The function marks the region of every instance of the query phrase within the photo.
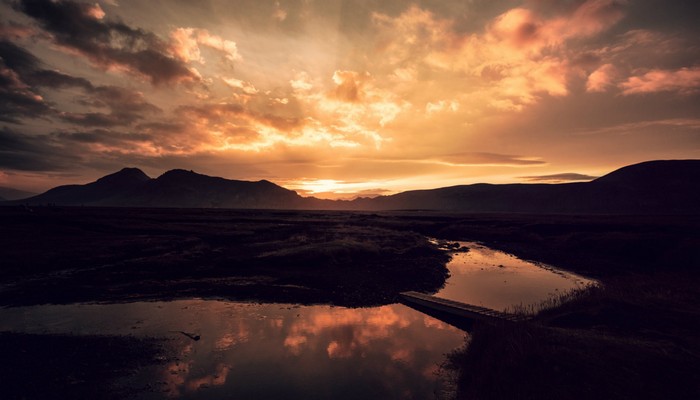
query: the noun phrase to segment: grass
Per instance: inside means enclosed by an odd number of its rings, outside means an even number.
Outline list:
[[[615,279],[602,286],[596,286],[567,294],[537,307],[539,314],[529,323],[505,324],[475,323],[468,345],[449,356],[449,364],[459,372],[459,399],[688,399],[700,396],[700,341],[696,333],[700,331],[700,312],[697,307],[697,277],[674,274],[659,274],[651,276],[638,276],[634,279]]]
[[[435,223],[422,225],[424,230],[435,236],[455,240],[478,241],[525,259],[539,261],[598,279],[601,285],[570,293],[532,307],[516,307],[511,311],[537,315],[530,323],[510,324],[474,323],[468,344],[449,357],[449,365],[459,373],[458,399],[685,399],[700,398],[700,274],[700,216],[528,216],[484,215],[479,216],[454,216]]]
[[[112,399],[129,398],[135,395],[118,386],[117,380],[132,375],[139,369],[165,363],[167,351],[163,340],[155,339],[141,339],[125,336],[102,336],[42,335],[2,332],[0,336],[0,349],[4,362],[0,363],[0,375],[2,379],[1,395],[3,399],[43,399],[54,398],[77,399]]]

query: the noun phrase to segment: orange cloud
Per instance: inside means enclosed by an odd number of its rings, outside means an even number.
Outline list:
[[[597,69],[588,76],[586,84],[586,90],[589,92],[603,92],[613,85],[617,74],[617,69],[611,64],[604,64]]]
[[[543,95],[564,96],[570,94],[569,81],[580,73],[577,66],[569,60],[568,46],[571,40],[591,37],[607,30],[624,16],[623,2],[610,0],[589,0],[582,3],[569,14],[546,16],[527,8],[514,8],[502,13],[485,26],[483,32],[467,34],[458,32],[452,20],[440,18],[430,12],[414,6],[395,18],[380,14],[374,14],[374,21],[386,43],[381,48],[385,54],[382,59],[392,68],[391,78],[398,83],[417,79],[416,66],[444,73],[434,77],[429,83],[435,87],[432,93],[438,94],[454,91],[456,84],[465,88],[460,102],[473,113],[485,112],[491,109],[501,111],[518,111],[535,102]],[[445,107],[436,107],[441,98],[426,101],[426,113],[430,114]]]
[[[370,76],[368,72],[360,73],[353,71],[335,71],[332,78],[336,86],[331,92],[332,97],[343,101],[354,102],[360,102],[364,96],[363,87],[368,80]]]
[[[86,9],[86,14],[94,18],[99,20],[104,18],[106,14],[100,6],[100,5],[96,3],[96,4],[88,6]]]
[[[619,85],[623,90],[623,94],[627,95],[660,92],[671,91],[683,94],[696,93],[700,88],[700,67],[694,67],[690,68],[682,68],[674,71],[655,69],[640,75],[630,77]]]
[[[234,88],[241,89],[244,93],[253,95],[259,92],[252,83],[233,78],[222,78],[222,79],[229,87]]]
[[[171,45],[171,50],[176,57],[181,60],[187,62],[195,61],[204,64],[205,62],[200,50],[200,45],[216,50],[222,53],[228,61],[233,62],[242,60],[237,48],[237,44],[235,42],[210,33],[206,29],[186,28],[178,28],[170,33]]]

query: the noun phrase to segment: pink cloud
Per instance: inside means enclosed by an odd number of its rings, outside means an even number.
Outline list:
[[[491,36],[498,41],[509,44],[521,51],[530,51],[534,53],[539,53],[546,48],[562,45],[566,40],[576,38],[589,37],[603,32],[618,22],[624,15],[623,2],[612,0],[589,0],[582,3],[572,14],[548,18],[542,17],[533,11],[525,8],[514,8],[497,17],[487,30],[487,36]]]
[[[640,75],[630,77],[624,82],[619,85],[625,95],[670,91],[685,94],[697,92],[700,88],[700,67],[694,67],[690,68],[682,68],[674,71],[655,69]]]
[[[486,109],[519,111],[536,102],[543,96],[566,96],[570,94],[570,83],[587,75],[575,58],[581,53],[572,51],[581,39],[588,39],[605,32],[624,17],[624,2],[612,0],[588,0],[579,2],[567,12],[555,14],[544,13],[535,8],[521,7],[509,9],[488,22],[481,33],[460,33],[453,20],[440,18],[436,15],[413,6],[397,17],[374,15],[374,21],[380,31],[383,60],[392,71],[402,71],[413,62],[417,71],[424,67],[452,75],[455,79],[433,80],[430,85],[447,85],[440,88],[449,91],[456,82],[464,82],[474,106],[468,109],[473,113]],[[607,67],[592,76],[591,90],[597,90],[608,84],[600,79],[613,77],[612,70]],[[423,104],[434,103],[441,98],[430,98]],[[396,74],[391,77],[397,80],[400,75]],[[417,79],[418,74],[409,77]]]
[[[200,52],[200,46],[204,46],[221,52],[227,60],[232,62],[241,60],[242,58],[238,52],[237,45],[235,42],[210,33],[206,29],[186,28],[176,28],[170,35],[172,53],[179,59],[186,62],[195,61],[203,64],[205,61]]]
[[[617,69],[611,64],[604,64],[597,69],[589,75],[586,84],[586,90],[589,92],[603,92],[613,85],[613,82],[617,74]]]

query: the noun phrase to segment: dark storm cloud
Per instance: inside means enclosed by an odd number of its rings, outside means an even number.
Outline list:
[[[63,112],[58,116],[64,121],[85,127],[102,127],[125,126],[132,124],[147,117],[161,112],[162,110],[146,100],[141,92],[114,86],[99,86],[90,88],[85,97],[78,99],[79,104],[95,108],[109,108],[109,113],[92,112],[82,113],[73,113]]]
[[[77,87],[81,87],[87,90],[93,89],[93,85],[84,78],[79,78],[64,74],[53,70],[43,69],[43,64],[41,60],[25,49],[11,42],[4,40],[0,40],[0,61],[9,69],[13,71],[24,83],[34,86],[40,86],[52,88]]]
[[[73,77],[56,71],[44,69],[41,61],[28,51],[8,41],[0,40],[0,120],[7,122],[19,123],[21,118],[36,118],[52,114],[54,110],[44,99],[38,89],[42,87],[53,88],[78,87],[88,90],[94,90],[93,85],[88,81],[82,78]]]
[[[0,40],[0,57],[3,63],[6,67],[19,72],[29,72],[38,69],[41,63],[39,59],[29,52],[9,41],[5,40]]]
[[[7,168],[16,170],[35,171],[47,171],[67,169],[73,167],[82,161],[81,158],[75,155],[74,149],[67,150],[57,143],[50,137],[44,135],[40,136],[27,135],[4,127],[0,129],[0,168]]]
[[[94,64],[103,68],[121,68],[146,77],[155,85],[184,81],[194,81],[199,78],[187,68],[186,64],[170,55],[168,44],[153,33],[140,29],[131,27],[121,22],[103,20],[100,6],[66,0],[53,1],[49,0],[22,0],[15,3],[15,8],[38,21],[42,28],[52,35],[55,43],[77,52],[89,59]]]
[[[78,87],[87,90],[93,90],[93,85],[88,80],[79,77],[75,77],[52,70],[39,70],[34,72],[33,72],[26,77],[28,83],[38,86],[56,89],[70,87]]]
[[[35,70],[39,62],[32,54],[7,41],[0,41],[0,121],[17,123],[21,117],[38,117],[48,113],[52,110],[44,101],[42,97],[23,81],[23,77]]]
[[[556,174],[536,176],[524,176],[519,178],[532,182],[555,182],[590,181],[595,179],[599,177],[587,175],[575,173],[559,173],[561,174]]]
[[[108,127],[129,125],[148,116],[161,112],[159,108],[147,101],[141,92],[115,86],[96,86],[86,79],[65,74],[56,70],[43,69],[43,63],[31,53],[13,43],[6,41],[0,41],[0,120],[17,123],[20,118],[34,118],[42,116],[56,116],[64,121],[81,126],[94,127]],[[107,108],[110,112],[59,112],[52,108],[41,96],[41,89],[60,89],[74,87],[82,89],[86,94],[77,99],[78,104],[93,108]]]
[[[51,136],[62,141],[68,141],[77,143],[92,144],[100,144],[113,146],[136,142],[151,142],[156,139],[151,135],[142,133],[129,133],[117,132],[105,129],[94,129],[89,131],[79,132],[57,132],[52,134]]]
[[[39,95],[24,85],[12,71],[0,66],[0,121],[15,123],[19,123],[21,118],[25,117],[36,118],[51,112],[51,108],[47,105]]]

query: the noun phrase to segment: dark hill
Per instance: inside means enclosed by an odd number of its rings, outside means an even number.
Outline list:
[[[301,198],[294,191],[288,190],[265,180],[255,182],[232,180],[204,175],[189,171],[176,169],[167,172],[143,186],[139,191],[128,196],[112,199],[112,205],[131,205],[161,207],[230,208],[293,208]]]
[[[27,198],[31,197],[36,195],[37,193],[30,192],[7,187],[0,187],[0,199],[9,200],[15,200]]]
[[[21,203],[38,205],[43,204],[68,205],[154,207],[206,208],[210,207],[231,208],[298,208],[298,203],[303,199],[294,192],[283,188],[265,180],[256,182],[240,181],[208,176],[185,170],[171,170],[153,180],[140,170],[135,168],[125,168],[120,171],[101,178],[94,182],[83,185],[69,185],[56,187],[43,194],[21,201]]]
[[[672,160],[640,163],[622,168],[591,182],[562,184],[517,184],[497,185],[481,184],[457,186],[430,190],[411,191],[364,201],[367,208],[378,210],[420,209],[480,213],[549,213],[642,214],[700,214],[700,160]]]
[[[21,201],[22,203],[33,204],[80,205],[96,205],[108,203],[110,199],[116,196],[123,196],[137,190],[151,179],[139,169],[135,168],[125,168],[117,172],[103,177],[94,182],[83,185],[68,185],[56,187],[44,193]]]

